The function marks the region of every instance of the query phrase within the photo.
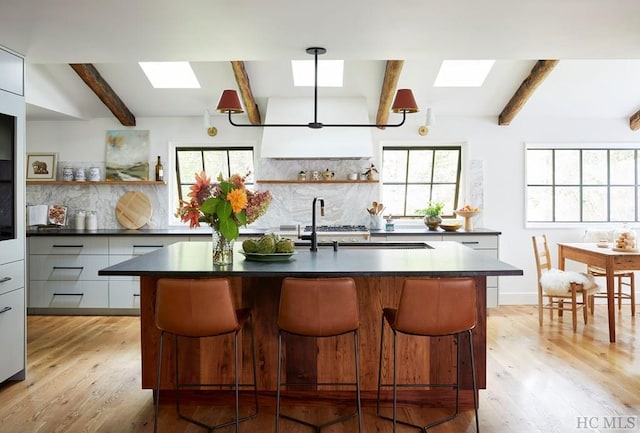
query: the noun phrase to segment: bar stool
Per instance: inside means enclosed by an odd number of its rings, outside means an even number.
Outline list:
[[[247,308],[235,309],[228,280],[220,278],[214,279],[194,279],[160,278],[157,283],[156,306],[156,325],[160,332],[154,426],[154,432],[157,432],[162,366],[163,343],[165,334],[172,334],[174,338],[175,378],[176,410],[180,418],[211,431],[218,428],[234,425],[237,433],[239,428],[239,423],[256,417],[258,412],[258,401],[256,367],[253,332],[251,330],[251,352],[253,372],[253,384],[240,384],[238,376],[239,358],[238,334],[251,319],[251,310]],[[234,384],[225,383],[215,384],[200,384],[180,383],[179,374],[179,354],[178,337],[189,338],[206,338],[234,334]],[[235,392],[235,416],[232,420],[212,426],[182,414],[180,410],[180,388],[193,387],[209,387],[212,386],[233,388]],[[239,417],[239,387],[253,387],[255,411],[243,417]]]
[[[475,281],[470,278],[443,278],[425,279],[409,278],[404,281],[398,309],[383,308],[380,347],[377,399],[376,410],[379,417],[393,421],[393,432],[396,433],[396,424],[399,423],[426,431],[430,428],[455,418],[459,411],[460,353],[459,336],[464,333],[468,334],[476,429],[479,433],[477,389],[472,339],[472,330],[477,322]],[[397,333],[419,336],[437,337],[453,335],[457,349],[456,364],[456,382],[449,384],[397,384]],[[446,417],[423,426],[397,419],[397,387],[418,387],[421,386],[453,387],[456,392],[454,413]],[[393,383],[382,383],[383,356],[385,321],[393,331]],[[388,386],[393,387],[393,417],[383,416],[380,410],[381,388]]]
[[[357,296],[355,283],[352,278],[296,278],[288,277],[283,280],[281,291],[278,322],[278,354],[275,432],[279,433],[279,421],[280,417],[314,428],[319,433],[323,427],[335,424],[357,416],[358,420],[358,431],[362,433],[359,360],[358,347],[358,331],[359,325]],[[321,338],[353,333],[355,364],[355,382],[341,382],[337,383],[317,382],[305,384],[281,382],[282,354],[282,337],[287,333],[306,337]],[[318,385],[356,386],[356,410],[352,413],[318,425],[281,413],[280,407],[281,393],[281,386],[297,386]]]

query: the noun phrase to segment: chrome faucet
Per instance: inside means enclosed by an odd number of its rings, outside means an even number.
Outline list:
[[[311,234],[299,236],[300,239],[306,240],[310,240],[311,244],[310,251],[317,252],[318,248],[317,237],[316,209],[317,201],[320,201],[320,215],[324,217],[324,199],[320,197],[314,197],[312,204],[312,219]]]

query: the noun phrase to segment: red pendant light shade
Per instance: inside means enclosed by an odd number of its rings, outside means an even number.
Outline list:
[[[235,123],[232,119],[232,114],[244,113],[236,90],[224,90],[218,104],[217,109],[218,112],[228,114],[228,120],[231,125],[238,127],[301,127],[314,129],[318,129],[326,127],[376,127],[382,129],[389,127],[398,127],[403,125],[405,121],[407,113],[415,113],[419,111],[417,104],[413,95],[411,89],[399,89],[394,100],[391,111],[394,113],[402,114],[402,119],[399,123],[393,124],[324,124],[318,120],[318,55],[326,53],[326,49],[319,47],[312,47],[305,50],[309,54],[314,55],[315,65],[314,72],[315,78],[314,83],[313,121],[306,123],[300,123],[290,124],[286,123],[268,124],[241,124]]]
[[[419,111],[417,104],[413,95],[411,89],[398,89],[396,95],[395,99],[393,103],[391,111],[394,113],[400,113],[404,112],[409,113],[415,113]]]
[[[225,113],[229,112],[234,114],[239,113],[243,113],[243,111],[238,95],[236,91],[227,89],[228,90],[224,90],[217,107],[217,111],[221,113]]]

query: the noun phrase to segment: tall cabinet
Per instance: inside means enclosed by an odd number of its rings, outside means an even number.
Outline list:
[[[24,169],[25,139],[24,63],[22,56],[0,47],[0,383],[9,380],[21,380],[25,378],[26,364],[25,257],[25,221],[24,212],[25,174]]]

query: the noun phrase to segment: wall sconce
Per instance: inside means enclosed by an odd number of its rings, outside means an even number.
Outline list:
[[[435,123],[435,118],[434,116],[431,108],[427,108],[426,120],[425,125],[423,125],[419,126],[418,131],[419,135],[423,136],[427,135],[429,131],[429,127],[434,125]]]
[[[216,127],[211,125],[210,113],[208,109],[204,109],[203,121],[204,127],[207,132],[208,135],[212,137],[217,135],[217,131],[218,132]]]
[[[324,124],[318,120],[318,55],[326,53],[326,49],[321,47],[312,47],[305,50],[309,54],[314,55],[315,64],[314,99],[314,113],[313,120],[307,123],[291,124],[241,124],[235,123],[232,119],[232,115],[243,112],[237,92],[234,90],[224,90],[217,106],[217,111],[221,113],[227,113],[229,123],[234,126],[239,127],[304,127],[314,129],[318,129],[326,127],[375,127],[379,128],[392,127],[398,127],[403,125],[407,114],[419,112],[419,110],[411,89],[398,89],[390,112],[402,114],[402,120],[396,124]]]

